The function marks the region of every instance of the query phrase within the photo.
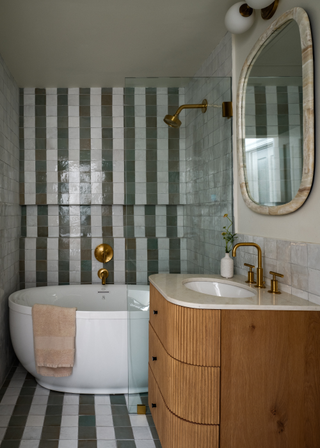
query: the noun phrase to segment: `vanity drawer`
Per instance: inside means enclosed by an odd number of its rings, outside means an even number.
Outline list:
[[[180,417],[191,422],[203,424],[219,424],[220,394],[220,367],[203,367],[183,363],[171,357],[165,350],[150,323],[149,328],[149,365],[158,384],[162,394],[164,401],[171,412]]]
[[[166,350],[172,357],[183,362],[194,365],[220,367],[220,310],[209,310],[190,308],[175,305],[169,302],[150,284],[150,322]]]
[[[149,405],[156,428],[161,442],[162,448],[194,448],[198,447],[205,448],[219,448],[219,425],[207,425],[192,423],[175,416],[166,406],[152,372],[149,366],[149,389],[148,393],[149,399]],[[157,407],[152,407],[153,403]]]

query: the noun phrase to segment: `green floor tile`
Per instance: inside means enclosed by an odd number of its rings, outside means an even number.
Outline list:
[[[41,439],[44,440],[54,440],[59,439],[60,431],[60,427],[58,426],[44,426],[41,435]]]
[[[133,432],[131,427],[115,427],[115,436],[117,440],[121,440],[122,439],[126,440],[130,439],[134,439]]]
[[[110,395],[110,398],[111,404],[121,404],[126,405],[125,396],[121,394],[118,395]]]
[[[96,419],[94,415],[86,415],[84,416],[79,416],[79,426],[95,426],[96,424]]]
[[[97,440],[79,440],[78,443],[78,448],[97,448]]]
[[[131,422],[130,421],[129,416],[115,415],[113,417],[113,422],[115,427],[118,426],[131,426]]]
[[[92,439],[96,439],[96,429],[95,427],[83,426],[79,426],[78,439],[87,439],[91,440]]]
[[[10,418],[9,425],[7,426],[12,427],[10,426],[16,427],[18,426],[23,427],[25,426],[27,419],[27,415],[23,415],[25,416],[13,416]]]
[[[81,394],[79,398],[79,401],[80,405],[83,404],[94,404],[94,395],[89,395],[91,394],[85,395]]]
[[[112,413],[114,415],[128,415],[128,411],[127,406],[121,405],[111,405]]]
[[[61,424],[61,415],[46,415],[45,417],[43,426],[60,426]]]
[[[117,448],[136,448],[136,446],[135,442],[130,440],[130,441],[117,440]]]
[[[58,448],[59,442],[59,440],[40,440],[39,447],[37,448]]]
[[[95,414],[95,410],[94,405],[90,404],[80,404],[79,407],[79,415],[93,415]]]
[[[4,440],[20,440],[22,437],[24,431],[24,427],[8,427],[4,436]]]

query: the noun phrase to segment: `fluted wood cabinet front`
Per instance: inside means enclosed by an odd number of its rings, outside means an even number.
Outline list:
[[[177,360],[171,357],[165,350],[150,323],[149,336],[149,365],[158,384],[167,407],[176,415],[188,421],[203,424],[219,424],[220,381],[220,367],[206,367],[190,365]]]
[[[220,366],[220,310],[209,310],[189,308],[178,306],[169,302],[150,284],[150,323],[161,341],[167,352],[174,358],[185,363],[194,365],[215,367]]]
[[[220,310],[200,310],[178,306],[168,302],[151,284],[150,289],[149,365],[149,404],[163,448],[184,448],[188,447],[219,448],[220,390]],[[157,406],[152,408],[152,402]]]
[[[157,431],[159,435],[162,448],[219,448],[219,425],[207,425],[192,423],[178,417],[171,412],[166,405],[163,398],[151,369],[149,367],[149,389],[148,394],[149,404]],[[157,407],[152,407],[153,403]]]

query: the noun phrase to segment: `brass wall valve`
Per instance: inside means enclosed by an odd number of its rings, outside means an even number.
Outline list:
[[[256,266],[246,263],[244,263],[244,267],[245,266],[249,267],[248,276],[248,281],[247,279],[246,283],[255,283],[254,276],[254,272],[251,270]]]
[[[270,271],[270,274],[273,275],[273,279],[271,281],[271,290],[267,291],[270,293],[277,294],[281,294],[281,293],[278,289],[278,281],[276,278],[276,276],[283,278],[284,276],[283,274],[277,273],[273,271]]]

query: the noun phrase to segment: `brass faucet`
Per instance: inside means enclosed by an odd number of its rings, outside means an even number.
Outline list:
[[[109,275],[109,273],[107,269],[101,268],[98,272],[98,276],[102,281],[102,285],[105,285],[106,283],[106,281]]]
[[[232,254],[233,257],[236,257],[236,251],[239,246],[252,246],[257,248],[258,252],[258,259],[257,278],[257,282],[255,286],[259,288],[265,288],[263,278],[262,258],[262,253],[261,249],[259,245],[255,243],[249,243],[243,242],[245,243],[238,243],[233,247]]]

